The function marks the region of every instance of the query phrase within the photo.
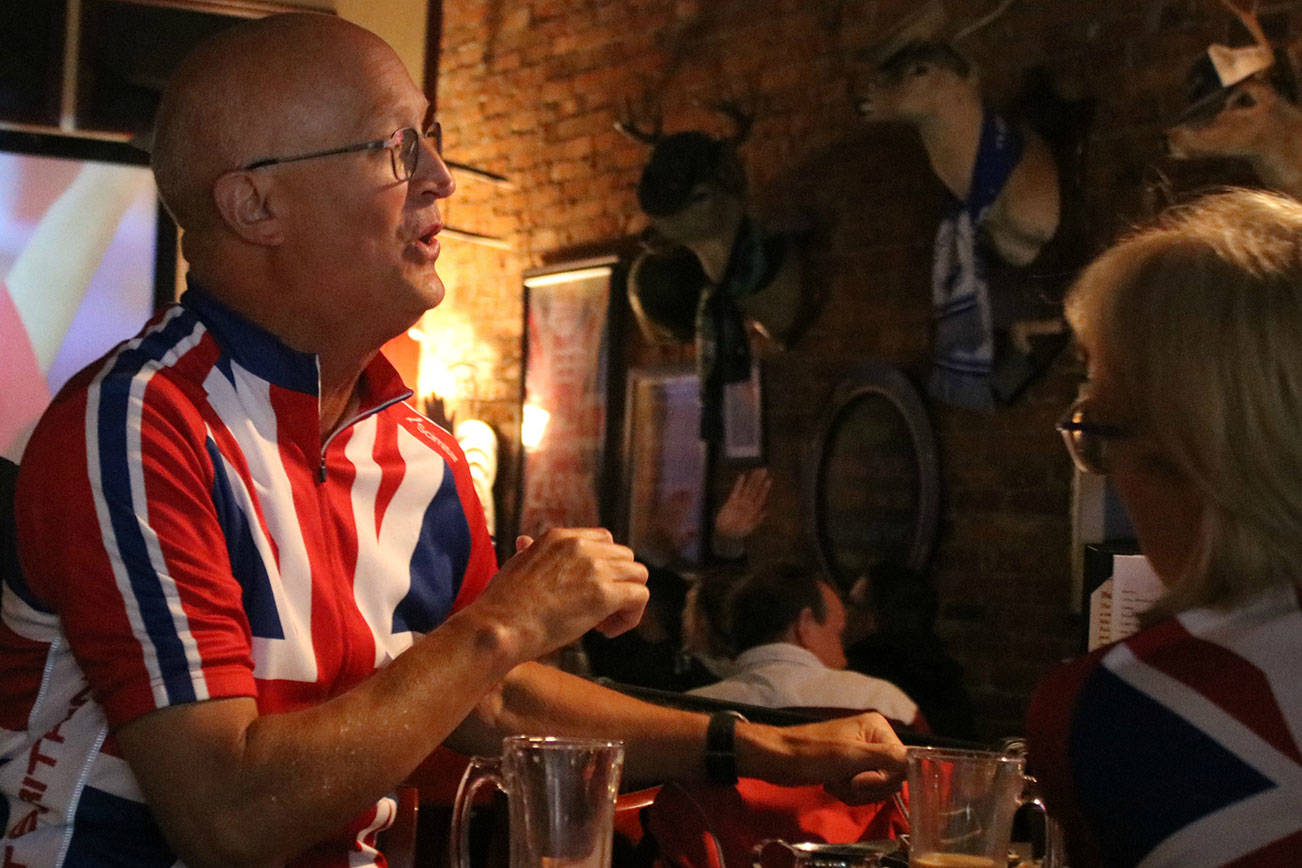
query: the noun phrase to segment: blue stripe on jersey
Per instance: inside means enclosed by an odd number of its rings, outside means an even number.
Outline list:
[[[101,382],[97,420],[101,482],[115,541],[146,631],[153,646],[170,704],[196,700],[185,651],[176,631],[169,605],[142,533],[140,523],[147,514],[147,504],[134,504],[129,465],[133,457],[128,448],[127,439],[130,393],[135,376],[146,366],[160,359],[194,330],[195,323],[192,317],[178,315],[160,330],[145,336],[138,347],[122,350]]]
[[[1273,786],[1272,782],[1166,707],[1102,667],[1093,673],[1082,688],[1069,746],[1072,767],[1075,771],[1079,806],[1097,835],[1104,866],[1133,866],[1166,837],[1206,815]],[[1217,780],[1216,788],[1206,787],[1207,780]]]
[[[318,372],[316,355],[291,349],[266,331],[224,307],[191,281],[190,288],[181,298],[181,304],[196,315],[213,332],[224,352],[229,354],[244,368],[263,380],[297,392],[314,395],[318,393]],[[229,374],[227,367],[222,371]]]
[[[424,515],[421,530],[410,563],[411,586],[408,592],[395,608],[392,629],[395,634],[410,631],[425,634],[445,620],[459,591],[471,553],[471,534],[456,487],[453,473],[449,469]]]
[[[242,606],[247,615],[253,636],[271,639],[284,639],[284,632],[264,560],[255,542],[250,518],[246,516],[224,470],[227,462],[210,436],[204,444],[215,469],[211,497],[224,534],[232,573],[242,586]]]
[[[149,807],[145,804],[121,798],[88,785],[84,789],[79,800],[74,821],[74,828],[64,865],[70,866],[119,866],[137,868],[169,868],[176,863],[177,858],[165,841]]]

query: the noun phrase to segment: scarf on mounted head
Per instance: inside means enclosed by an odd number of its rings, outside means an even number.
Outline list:
[[[967,201],[952,197],[947,215],[942,219],[935,238],[932,283],[934,332],[932,369],[927,389],[932,398],[951,405],[988,412],[995,408],[990,383],[994,352],[994,335],[984,263],[976,242],[976,228],[999,195],[1022,155],[1024,144],[1022,136],[1000,116],[986,110]]]

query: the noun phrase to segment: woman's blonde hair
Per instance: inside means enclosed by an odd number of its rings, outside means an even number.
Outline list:
[[[1169,211],[1152,226],[1135,232],[1099,257],[1083,272],[1066,301],[1067,318],[1085,346],[1098,348],[1129,418],[1194,485],[1204,500],[1197,544],[1184,575],[1168,578],[1168,592],[1148,620],[1197,606],[1227,606],[1269,586],[1297,582],[1302,563],[1302,203],[1263,191],[1228,190]]]

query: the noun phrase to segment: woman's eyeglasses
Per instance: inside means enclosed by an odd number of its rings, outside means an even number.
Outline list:
[[[1068,452],[1077,468],[1084,473],[1107,476],[1113,469],[1110,445],[1112,440],[1131,436],[1132,432],[1121,426],[1088,420],[1088,405],[1082,401],[1076,401],[1056,424],[1056,429],[1061,435]]]
[[[395,179],[399,182],[405,182],[413,175],[419,162],[422,138],[432,141],[435,152],[442,155],[442,136],[441,125],[436,122],[422,132],[410,126],[396,130],[387,139],[381,139],[319,151],[290,156],[259,159],[239,167],[240,170],[251,170],[273,165],[367,150],[388,149],[390,153],[391,166]]]

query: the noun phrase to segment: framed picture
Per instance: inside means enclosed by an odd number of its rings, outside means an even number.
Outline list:
[[[657,563],[688,565],[702,561],[706,499],[707,448],[700,436],[700,407],[698,377],[691,365],[630,368],[626,387],[623,462],[625,502],[619,529],[621,538],[638,554]]]
[[[761,367],[758,359],[752,358],[749,378],[738,382],[725,384],[723,400],[723,427],[724,431],[723,456],[728,462],[749,463],[761,463],[763,459],[763,412]]]
[[[623,292],[621,261],[612,256],[532,270],[524,275],[524,318],[521,494],[518,532],[535,537],[551,527],[589,527],[610,523],[609,482],[614,476],[607,467],[615,458],[608,447],[608,415],[622,404],[622,395],[612,396],[611,356],[612,312],[619,311],[618,294]]]

